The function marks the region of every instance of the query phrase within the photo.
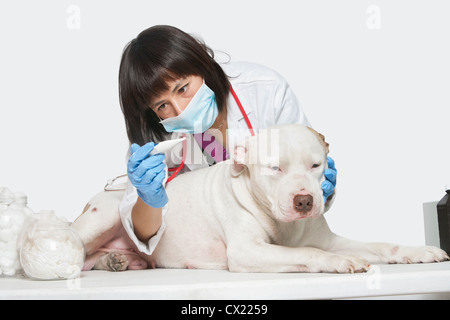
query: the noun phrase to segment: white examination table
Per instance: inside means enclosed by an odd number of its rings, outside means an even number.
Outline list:
[[[450,262],[410,265],[375,265],[368,274],[312,274],[290,273],[286,274],[266,273],[231,273],[227,271],[205,270],[181,270],[159,269],[114,273],[103,271],[93,271],[83,272],[80,278],[74,280],[48,281],[35,281],[24,278],[0,278],[0,299],[291,299],[330,299],[367,297],[406,296],[406,298],[443,298],[450,299]]]

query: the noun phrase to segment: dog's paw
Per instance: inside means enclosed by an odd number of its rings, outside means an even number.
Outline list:
[[[334,254],[326,257],[326,261],[321,265],[313,267],[308,268],[308,272],[313,272],[336,273],[361,273],[369,271],[370,266],[369,262],[363,258],[359,257]]]
[[[369,271],[370,266],[369,262],[363,258],[350,256],[337,256],[332,258],[332,267],[331,265],[332,271],[330,272],[343,273],[360,273]]]
[[[127,269],[128,265],[128,260],[126,256],[120,253],[116,252],[111,252],[106,256],[107,261],[106,262],[107,270],[110,271],[116,272],[120,271],[124,271]]]
[[[127,269],[129,263],[127,257],[127,256],[115,251],[111,251],[113,252],[106,253],[98,257],[93,267],[94,270],[103,270],[116,272],[119,271],[123,271]]]
[[[448,254],[444,251],[436,247],[430,246],[413,247],[405,246],[396,246],[391,249],[391,255],[387,256],[385,262],[390,263],[425,263],[440,262],[450,260]]]

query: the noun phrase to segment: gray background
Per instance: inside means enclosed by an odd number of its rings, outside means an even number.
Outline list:
[[[338,168],[338,196],[327,218],[333,231],[344,236],[367,241],[389,241],[407,244],[424,244],[422,202],[441,199],[445,184],[450,184],[448,128],[450,113],[450,42],[450,2],[433,0],[426,1],[336,0],[302,1],[282,0],[172,1],[33,1],[22,1],[2,1],[0,5],[0,32],[2,44],[0,54],[0,185],[28,194],[30,207],[35,210],[52,209],[71,220],[80,214],[86,202],[103,187],[107,179],[126,172],[125,156],[128,146],[123,117],[119,106],[117,84],[118,69],[123,47],[142,30],[156,24],[170,24],[202,37],[212,49],[228,53],[232,60],[257,62],[275,69],[289,81],[314,128],[325,135]],[[227,55],[219,54],[218,59],[227,60]]]

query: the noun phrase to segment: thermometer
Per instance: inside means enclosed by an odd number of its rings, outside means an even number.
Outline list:
[[[169,140],[158,143],[150,153],[150,155],[154,155],[159,153],[163,153],[169,150],[175,146],[179,143],[184,141],[185,139],[186,141],[186,137],[184,137],[180,139]]]

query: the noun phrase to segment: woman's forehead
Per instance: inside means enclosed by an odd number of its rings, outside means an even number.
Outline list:
[[[171,80],[167,80],[166,83],[166,89],[153,98],[151,102],[151,108],[155,108],[161,101],[162,103],[166,96],[178,90],[190,76],[182,76],[177,79]]]

